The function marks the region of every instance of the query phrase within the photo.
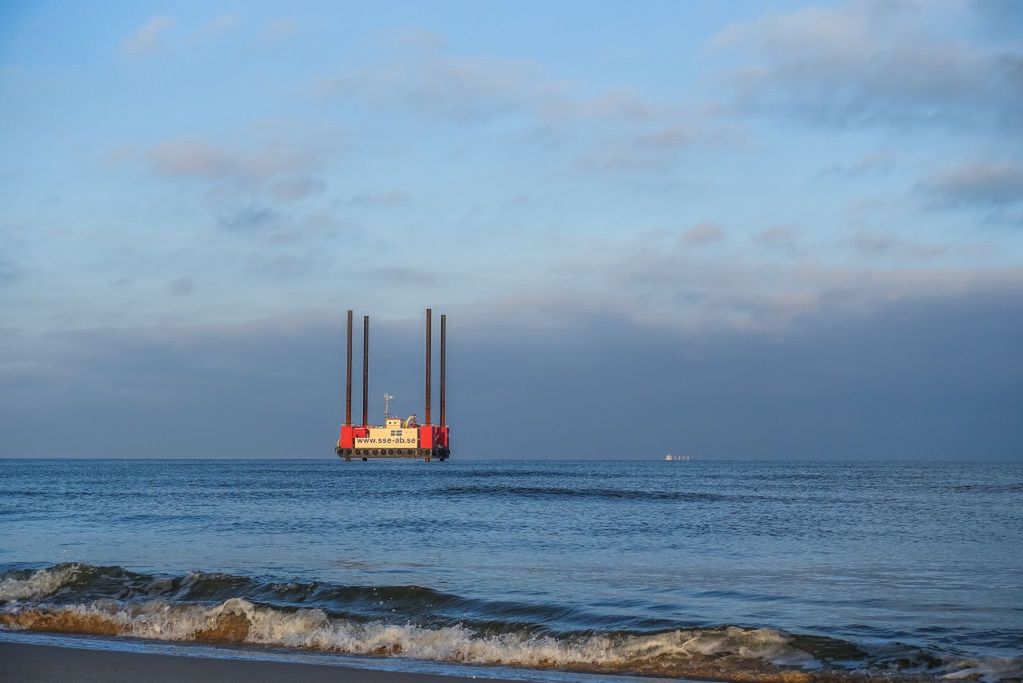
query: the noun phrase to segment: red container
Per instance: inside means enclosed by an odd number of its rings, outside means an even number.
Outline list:
[[[351,449],[355,446],[354,442],[355,438],[365,438],[368,434],[368,430],[366,427],[351,425],[342,425],[340,431],[338,448]]]
[[[431,425],[421,425],[419,428],[419,448],[424,449],[429,449],[434,447],[434,438],[436,426]]]

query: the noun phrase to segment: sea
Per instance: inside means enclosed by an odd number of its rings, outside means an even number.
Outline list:
[[[587,680],[604,677],[742,681],[887,680],[1020,680],[1023,675],[1023,463],[923,462],[544,461],[458,459],[445,462],[306,460],[0,460],[0,639],[114,649],[169,651],[214,656],[333,662],[365,667],[526,680]]]

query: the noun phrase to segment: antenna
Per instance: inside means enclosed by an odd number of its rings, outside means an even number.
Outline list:
[[[390,401],[396,397],[386,392],[384,394],[384,414],[385,420],[390,417]]]

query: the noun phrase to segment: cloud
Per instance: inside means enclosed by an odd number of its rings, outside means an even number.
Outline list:
[[[259,256],[251,258],[246,268],[251,272],[261,276],[268,275],[273,278],[280,279],[292,279],[310,273],[314,266],[314,258],[307,256],[302,256],[290,253],[285,253],[268,256]]]
[[[697,134],[683,125],[672,125],[667,127],[631,134],[612,136],[605,144],[595,145],[596,150],[585,153],[580,159],[580,165],[585,168],[609,171],[640,169],[663,168],[669,166],[679,159],[680,152],[689,147]]]
[[[441,38],[437,35],[433,41],[419,40],[402,44],[399,51],[381,66],[349,70],[320,82],[318,88],[322,95],[347,98],[357,97],[377,106],[402,106],[423,114],[457,122],[479,122],[520,112],[551,108],[561,101],[563,85],[552,80],[541,66],[535,62],[454,56],[448,53]]]
[[[254,202],[228,204],[216,217],[216,224],[222,230],[242,236],[260,239],[264,244],[277,248],[291,248],[304,241],[333,238],[343,234],[351,237],[359,232],[356,227],[340,220],[330,211],[314,211],[307,213],[283,212],[265,204]],[[280,261],[274,268],[280,272],[288,270],[286,261]]]
[[[372,281],[386,282],[393,285],[404,285],[422,287],[435,285],[439,283],[439,279],[436,273],[422,269],[390,266],[371,268],[364,271],[364,275]]]
[[[848,241],[848,245],[860,255],[869,257],[894,256],[919,260],[928,260],[947,255],[953,250],[947,245],[904,241],[890,234],[877,232],[859,231],[852,235]]]
[[[579,122],[585,120],[645,122],[664,114],[672,107],[652,103],[628,91],[610,91],[594,96],[579,95],[577,84],[553,76],[537,61],[453,55],[442,37],[423,32],[415,39],[392,43],[393,51],[380,65],[345,71],[331,78],[322,79],[317,86],[321,95],[329,97],[358,98],[376,106],[407,108],[421,114],[459,123],[479,123],[521,114],[551,125],[563,122]],[[677,137],[677,133],[667,132],[664,137]]]
[[[449,311],[448,412],[459,444],[455,458],[537,457],[656,457],[678,446],[680,415],[685,416],[686,449],[705,458],[1007,458],[1018,460],[1023,452],[1023,430],[1018,417],[1023,368],[1017,361],[1023,326],[1023,291],[972,291],[953,298],[891,301],[861,319],[837,319],[826,309],[775,338],[732,331],[685,336],[659,326],[604,313],[576,318],[556,335],[525,324],[525,309],[487,319]],[[289,315],[239,323],[133,329],[69,330],[5,356],[0,375],[0,456],[203,457],[334,457],[332,448],[343,407],[338,398],[343,383],[343,302],[330,314]],[[402,398],[411,413],[421,402],[421,320],[374,319],[371,335],[371,397],[388,390]],[[526,454],[515,442],[495,441],[509,414],[529,425],[534,445]],[[582,424],[606,413],[622,424],[644,424],[643,430],[564,430],[565,423]],[[564,401],[564,388],[571,387],[572,400]]]
[[[703,222],[688,229],[681,234],[679,239],[680,245],[684,248],[691,248],[698,247],[721,241],[724,237],[724,232],[717,223],[711,222]]]
[[[246,152],[230,150],[223,146],[195,138],[177,138],[154,145],[146,151],[145,156],[154,172],[171,177],[212,178],[234,177],[239,178],[265,179],[285,173],[300,173],[313,167],[319,159],[314,151],[291,145],[265,145],[253,152]]]
[[[196,139],[178,139],[158,144],[148,150],[147,157],[153,169],[159,173],[172,176],[216,176],[235,171],[236,161],[228,153],[219,147]]]
[[[730,70],[725,80],[739,109],[799,116],[829,125],[894,124],[934,124],[948,127],[966,125],[1018,128],[1023,120],[1023,49],[1016,43],[1004,48],[964,41],[958,34],[962,25],[970,22],[972,7],[968,3],[892,2],[881,0],[852,0],[833,6],[812,6],[728,27],[715,38],[714,45],[741,60],[738,67]]]
[[[122,146],[108,156],[108,163],[121,168],[130,168],[133,162],[141,162],[148,171],[156,176],[189,184],[203,190],[204,201],[212,205],[217,212],[234,211],[239,202],[293,203],[308,199],[324,192],[326,185],[323,175],[328,165],[336,159],[343,144],[340,132],[333,128],[313,129],[307,126],[300,134],[266,132],[256,140],[230,145],[198,137],[175,137],[139,150],[131,146]]]
[[[355,206],[396,206],[409,204],[412,198],[408,193],[400,190],[386,190],[384,191],[362,193],[354,196],[348,200],[348,204]]]
[[[225,230],[240,232],[267,232],[279,228],[283,220],[282,214],[268,207],[259,205],[248,205],[223,215],[218,220],[218,225]]]
[[[878,255],[892,250],[896,246],[897,241],[893,236],[879,233],[856,232],[849,240],[850,246],[861,253],[869,255]]]
[[[805,317],[826,313],[847,319],[868,315],[895,300],[951,298],[970,291],[1023,290],[1023,269],[1016,266],[996,267],[986,262],[991,256],[991,245],[974,242],[925,242],[865,231],[852,235],[847,241],[813,251],[793,247],[798,258],[780,258],[772,251],[786,250],[796,236],[783,227],[751,240],[730,240],[726,248],[686,248],[677,234],[652,234],[594,241],[543,262],[544,275],[506,287],[479,302],[496,315],[523,315],[522,311],[535,311],[542,324],[559,323],[578,315],[614,315],[662,325],[696,334],[727,330],[757,331],[767,334],[783,333]],[[694,235],[714,239],[715,231],[704,224]]]
[[[502,125],[504,132],[513,131],[519,141],[524,140],[544,149],[569,149],[575,156],[578,167],[605,171],[659,169],[678,161],[680,151],[700,143],[717,143],[726,138],[720,119],[682,101],[657,101],[626,89],[610,88],[593,95],[585,85],[557,77],[537,61],[454,54],[440,36],[421,31],[392,44],[381,62],[360,68],[349,68],[316,83],[316,91],[322,99],[353,102],[384,111],[413,115],[448,125]]]
[[[0,256],[0,286],[9,285],[20,279],[22,272],[13,262],[6,258]]]
[[[271,196],[276,199],[283,201],[296,201],[311,195],[322,193],[326,187],[326,183],[322,179],[305,176],[294,176],[280,179],[269,185],[268,189]]]
[[[282,17],[269,21],[261,32],[258,38],[258,43],[261,47],[268,48],[275,47],[285,42],[291,38],[297,33],[298,25],[295,19],[286,17]]]
[[[952,207],[969,206],[998,207],[1017,203],[1023,201],[1023,164],[1001,161],[966,161],[938,171],[919,183],[916,189],[928,197],[934,205]]]
[[[799,231],[790,226],[782,225],[777,225],[763,230],[754,235],[753,239],[756,244],[763,247],[788,252],[794,252],[798,250],[800,237]]]
[[[856,178],[874,174],[881,174],[889,172],[895,165],[897,156],[893,150],[883,149],[863,156],[849,164],[840,164],[832,165],[822,170],[819,175],[824,176],[835,176],[843,178]]]
[[[282,126],[276,123],[263,126],[255,139],[240,143],[228,144],[197,137],[176,137],[142,148],[122,146],[108,156],[108,162],[121,170],[139,165],[153,176],[175,182],[179,191],[195,191],[194,199],[210,216],[210,222],[226,232],[258,239],[266,243],[287,243],[314,238],[325,238],[352,230],[314,200],[328,188],[324,175],[342,147],[341,136],[337,128],[306,126],[298,133],[281,130]]]
[[[177,23],[173,17],[159,15],[154,17],[136,30],[122,42],[122,52],[127,55],[138,57],[150,55],[162,47],[164,35]]]
[[[232,31],[238,26],[240,19],[237,14],[225,14],[214,18],[205,23],[196,31],[195,36],[200,39],[205,40],[214,38]]]
[[[188,295],[192,293],[194,289],[194,283],[191,277],[183,276],[175,279],[168,283],[167,290],[172,294],[180,296]]]

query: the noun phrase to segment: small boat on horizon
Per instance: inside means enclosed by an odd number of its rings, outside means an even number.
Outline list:
[[[669,453],[664,457],[665,461],[691,461],[693,456],[687,455],[674,455]]]

